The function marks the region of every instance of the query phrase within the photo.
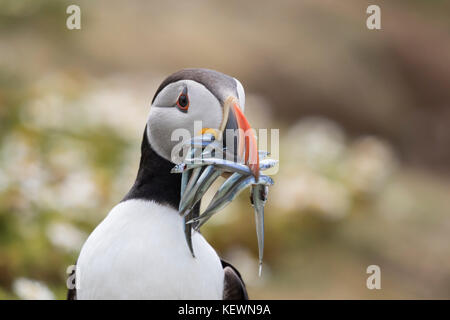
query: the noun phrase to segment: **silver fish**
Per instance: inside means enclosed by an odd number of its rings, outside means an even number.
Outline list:
[[[215,137],[211,134],[205,134],[201,136],[197,136],[186,142],[181,145],[185,147],[189,146],[193,149],[195,149],[199,150],[206,147],[215,141]]]
[[[205,211],[198,217],[187,221],[188,224],[198,223],[195,229],[197,230],[218,211],[223,208],[231,202],[247,187],[252,184],[267,186],[272,185],[274,181],[269,177],[262,174],[256,184],[255,180],[253,176],[244,176],[238,173],[234,173],[231,177],[227,179],[223,185],[218,190]]]
[[[230,161],[218,158],[208,158],[210,157],[202,159],[188,159],[184,160],[188,163],[181,163],[172,168],[171,173],[178,173],[183,172],[186,170],[193,169],[198,167],[205,166],[214,165],[224,171],[231,172],[239,172],[242,174],[246,174],[250,176],[251,172],[248,167],[242,164],[237,163]],[[273,167],[278,163],[278,160],[270,159],[265,159],[260,161],[260,171],[264,171]],[[202,153],[202,155],[207,155],[207,153]]]
[[[208,207],[209,208],[210,207],[212,203],[216,202],[220,199],[224,197],[243,176],[242,174],[238,173],[233,173],[219,188],[217,192],[215,194]],[[199,222],[198,219],[193,219],[189,221],[186,222],[189,224],[194,224]],[[196,227],[196,231],[197,230],[201,227],[197,223]]]
[[[211,203],[217,200],[222,197],[232,189],[232,188],[243,176],[240,172],[235,172],[221,185],[211,201]]]
[[[205,168],[199,177],[197,181],[195,181],[195,185],[188,191],[184,192],[180,201],[179,210],[180,212],[184,212],[187,209],[192,209],[192,207],[196,204],[194,201],[197,197],[198,199],[198,194],[199,188],[203,186],[203,184],[209,180],[211,176],[213,176],[215,172],[215,170],[214,166],[210,165]]]
[[[220,170],[214,170],[213,173],[206,178],[205,179],[199,187],[194,199],[194,202],[192,206],[194,206],[201,198],[206,192],[212,184],[222,173],[222,171]]]
[[[207,165],[203,163],[199,160],[193,163],[187,163],[187,164],[185,163],[184,171],[183,172],[187,170],[194,169],[200,167],[206,166]]]
[[[264,171],[273,167],[278,163],[278,160],[270,159],[265,159],[260,161],[260,170],[263,171]]]
[[[180,199],[193,187],[201,172],[202,168],[201,167],[197,167],[191,170],[183,172],[184,178],[184,182],[182,176],[182,185]],[[192,226],[186,223],[188,221],[194,218],[193,212],[189,210],[188,212],[184,212],[180,210],[181,201],[180,200],[179,209],[179,213],[182,214],[183,220],[183,225],[185,236],[186,241],[189,249],[193,257],[195,257],[192,241]],[[198,149],[192,149],[190,154],[193,155]]]
[[[251,188],[251,203],[254,208],[255,216],[255,221],[257,237],[258,242],[259,264],[259,276],[261,276],[262,268],[263,257],[264,245],[264,207],[267,199],[268,189],[268,185],[258,184],[254,184]]]
[[[230,189],[225,195],[221,197],[217,197],[216,201],[211,201],[211,202],[203,214],[202,214],[197,218],[195,218],[187,223],[198,222],[196,229],[197,230],[218,211],[225,207],[228,204],[234,200],[238,194],[250,185],[255,182],[254,176],[242,176],[232,185]]]
[[[211,143],[211,142],[215,141],[215,139],[214,135],[209,133],[205,133],[205,134],[200,135],[192,138],[183,145],[195,144],[196,143],[207,142]]]
[[[264,185],[269,186],[273,185],[274,183],[273,179],[266,175],[260,175],[258,182],[254,184],[260,184]]]
[[[190,211],[188,212],[183,217],[183,226],[185,234],[185,238],[189,249],[193,257],[195,258],[195,255],[192,242],[192,225],[188,223],[187,222],[193,219],[192,213]]]
[[[189,215],[185,216],[183,216],[183,226],[185,234],[186,241],[189,249],[193,257],[195,257],[195,256],[192,243],[192,226],[186,223],[187,221],[192,219],[193,218]],[[183,195],[185,191],[190,177],[192,172],[191,171],[193,170],[187,170],[182,173],[182,175],[180,193],[181,197]]]
[[[217,140],[210,143],[205,147],[204,147],[203,151],[201,155],[204,158],[208,156],[206,155],[211,155],[213,152],[216,153],[214,157],[221,158],[222,153],[227,150],[226,146],[223,146],[223,142]]]
[[[180,198],[184,194],[188,181],[190,177],[191,171],[187,170],[182,173],[181,181],[180,194]]]
[[[182,199],[184,198],[186,194],[190,194],[189,193],[194,187],[196,182],[202,171],[203,167],[197,167],[191,170],[192,172],[190,176],[181,198]],[[182,201],[180,201],[179,212],[183,215],[185,214],[184,209],[182,212],[181,207]]]
[[[238,172],[244,175],[252,175],[252,174],[248,166],[238,163],[224,159],[216,158],[206,158],[202,159],[197,159],[193,160],[187,159],[185,161],[187,165],[192,164],[190,163],[195,163],[195,160],[200,161],[204,164],[207,165],[213,165],[216,167],[228,172]]]
[[[264,246],[264,208],[267,198],[268,186],[273,184],[273,179],[262,174],[257,182],[248,166],[242,163],[242,159],[237,162],[229,160],[227,151],[222,145],[222,141],[216,140],[210,133],[192,138],[189,143],[191,147],[189,156],[181,163],[175,166],[170,172],[175,173],[182,173],[181,190],[179,212],[183,217],[186,242],[193,257],[195,257],[192,242],[192,235],[193,229],[198,231],[201,226],[209,220],[213,215],[231,202],[245,189],[251,185],[251,201],[254,208],[255,221],[258,243],[259,267],[259,274],[261,276]],[[193,209],[216,179],[224,172],[233,173],[219,188],[205,211],[199,216]],[[274,167],[279,161],[265,158],[271,154],[266,151],[259,151],[259,170],[263,171]]]
[[[180,163],[176,165],[171,169],[171,171],[169,172],[174,173],[181,173],[185,171],[186,169],[186,164],[184,163]]]
[[[189,164],[200,163],[203,158],[209,158],[214,157],[219,158],[223,158],[224,152],[226,155],[226,147],[223,149],[221,141],[214,141],[205,145],[197,146],[192,147],[190,155],[185,158],[184,162]]]

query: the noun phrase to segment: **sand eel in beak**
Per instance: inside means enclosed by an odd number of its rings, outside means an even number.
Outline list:
[[[140,165],[134,185],[120,203],[116,205],[90,235],[82,248],[78,258],[75,276],[76,288],[69,290],[69,298],[88,299],[247,299],[247,292],[239,272],[228,263],[220,259],[216,252],[193,226],[190,220],[201,222],[199,211],[201,195],[222,172],[243,174],[241,184],[230,187],[226,194],[232,196],[249,182],[257,186],[253,196],[255,208],[265,189],[258,183],[262,177],[259,170],[263,168],[256,145],[256,139],[244,115],[245,97],[242,85],[234,78],[215,71],[203,69],[185,69],[171,75],[163,81],[157,90],[152,101],[142,140]],[[180,137],[187,134],[190,138],[198,136],[212,135],[216,143],[221,142],[226,157],[218,158],[216,152],[200,148],[204,158],[230,161],[203,165],[188,163],[182,165],[183,159],[176,159],[176,148],[180,143]],[[195,249],[195,259],[187,248],[185,232],[190,231],[191,247]],[[243,134],[227,137],[226,129],[242,130]],[[195,121],[202,121],[200,133],[195,126]],[[179,208],[189,211],[180,215]],[[228,197],[217,199],[226,202]],[[170,173],[177,170],[183,174]],[[235,150],[228,145],[237,146]],[[184,201],[179,203],[183,195]]]
[[[222,209],[236,198],[238,194],[251,185],[251,202],[255,210],[255,216],[259,253],[259,274],[261,276],[264,241],[264,206],[267,199],[268,187],[273,184],[273,180],[267,176],[258,174],[258,181],[254,176],[252,170],[248,167],[244,165],[219,158],[201,158],[197,159],[186,159],[188,164],[182,163],[182,180],[192,188],[182,187],[182,195],[179,210],[183,217],[189,217],[190,210],[195,206],[215,179],[223,172],[233,172],[229,178],[222,184],[216,193],[205,211],[199,216],[186,221],[185,232],[186,240],[191,253],[195,257],[191,239],[192,231],[190,225],[192,225],[196,231],[210,218],[217,212]],[[264,159],[258,168],[261,170],[266,170],[276,165],[277,161],[272,159]],[[180,172],[178,164],[171,172]],[[199,164],[205,167],[203,172],[200,176],[201,168]],[[190,168],[190,164],[196,166]]]
[[[264,206],[267,198],[268,188],[274,181],[268,176],[260,175],[260,171],[266,170],[276,165],[277,161],[270,159],[263,159],[260,164],[259,157],[260,153],[257,149],[256,138],[253,131],[234,97],[230,96],[226,100],[224,106],[224,113],[228,123],[226,131],[228,142],[231,146],[221,142],[224,135],[223,122],[220,130],[208,129],[201,130],[200,135],[191,139],[189,154],[184,161],[173,168],[172,173],[182,173],[181,201],[178,210],[185,220],[186,225],[184,226],[186,241],[192,256],[195,257],[192,241],[192,226],[196,231],[217,212],[233,201],[244,189],[251,186],[251,202],[255,210],[255,217],[259,252],[259,274],[261,276],[264,241]],[[192,210],[215,180],[224,173],[232,174],[219,189],[205,211],[199,216],[192,216]],[[229,130],[237,141],[230,140]],[[266,157],[269,153],[261,152],[262,158]],[[226,159],[231,156],[232,160]]]

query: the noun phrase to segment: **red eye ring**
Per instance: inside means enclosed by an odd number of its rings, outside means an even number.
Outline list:
[[[189,99],[186,93],[181,93],[176,103],[178,108],[183,111],[187,111],[189,107],[190,103]]]

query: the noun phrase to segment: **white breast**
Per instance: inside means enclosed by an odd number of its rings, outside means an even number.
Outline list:
[[[215,251],[198,232],[193,232],[193,245],[196,257],[192,257],[186,243],[184,236],[182,219],[174,209],[150,201],[138,200],[128,200],[117,205],[89,237],[83,247],[77,262],[76,281],[78,299],[222,299],[224,274],[220,260]]]

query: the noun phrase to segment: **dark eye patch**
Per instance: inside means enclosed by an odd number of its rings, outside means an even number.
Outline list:
[[[189,102],[188,97],[186,95],[182,94],[181,94],[178,100],[178,102],[179,106],[180,106],[184,108],[188,106]]]
[[[176,105],[179,110],[183,112],[187,112],[190,103],[187,91],[187,87],[186,86],[183,90],[183,91],[178,98]]]

